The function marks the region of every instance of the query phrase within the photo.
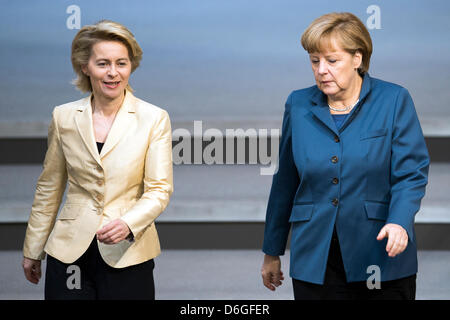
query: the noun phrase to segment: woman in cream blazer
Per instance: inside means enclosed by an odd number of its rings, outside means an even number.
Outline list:
[[[123,298],[154,299],[153,260],[160,252],[160,246],[154,222],[168,204],[173,189],[172,170],[171,125],[167,111],[134,97],[128,82],[129,75],[138,67],[142,55],[142,51],[130,31],[120,24],[109,21],[101,21],[94,25],[82,27],[72,43],[72,64],[78,76],[76,84],[83,91],[91,91],[90,97],[59,106],[54,109],[48,137],[48,147],[42,173],[39,178],[24,243],[24,269],[27,279],[34,283],[38,283],[40,276],[40,262],[48,253],[46,274],[45,299],[108,299]],[[57,216],[67,184],[65,203]]]

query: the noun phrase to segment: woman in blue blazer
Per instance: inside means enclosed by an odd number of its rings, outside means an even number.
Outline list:
[[[265,254],[262,269],[263,284],[272,291],[284,280],[279,256],[283,255],[291,225],[290,267],[295,299],[414,299],[417,268],[417,251],[414,229],[414,218],[420,207],[427,182],[429,158],[423,135],[413,102],[407,90],[398,85],[369,77],[368,73],[372,44],[369,33],[362,22],[351,13],[331,13],[316,19],[302,35],[302,45],[309,54],[316,85],[305,89],[293,91],[286,102],[279,153],[279,168],[273,179],[267,210],[263,248]]]

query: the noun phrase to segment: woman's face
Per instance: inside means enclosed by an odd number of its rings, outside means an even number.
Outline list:
[[[361,53],[357,52],[353,55],[342,49],[334,41],[334,45],[330,48],[309,55],[316,83],[319,89],[327,95],[338,98],[344,94],[348,88],[352,88],[352,85],[359,75],[356,69],[360,66],[362,59]]]
[[[131,72],[131,62],[129,58],[128,50],[126,46],[120,42],[116,41],[101,41],[93,45],[91,55],[87,65],[82,68],[82,71],[90,77],[92,87],[94,96],[95,96],[112,100],[117,98],[124,94],[124,90],[126,89]]]

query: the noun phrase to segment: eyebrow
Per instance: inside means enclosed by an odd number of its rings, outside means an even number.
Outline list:
[[[97,61],[95,62],[104,61],[110,61],[110,59],[104,58],[99,58],[95,60]],[[127,60],[128,62],[129,58],[123,57],[118,59],[115,61],[126,60]]]
[[[335,52],[337,53],[333,53],[326,55],[325,54],[325,58],[334,57],[339,57],[339,53]],[[310,58],[317,58],[319,57],[315,54],[310,54]]]

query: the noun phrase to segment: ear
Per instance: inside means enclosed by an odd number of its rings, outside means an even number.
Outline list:
[[[83,73],[87,76],[89,76],[88,71],[87,65],[83,65],[82,67],[81,65],[81,69]]]
[[[360,51],[356,51],[354,55],[353,56],[353,66],[355,70],[359,69],[362,63],[362,53]]]

